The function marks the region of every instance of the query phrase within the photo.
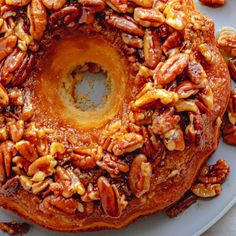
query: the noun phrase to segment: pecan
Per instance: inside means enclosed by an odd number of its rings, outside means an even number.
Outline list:
[[[14,35],[8,35],[8,36],[0,38],[0,61],[2,60],[11,53],[16,45],[17,41],[17,37]]]
[[[164,144],[169,151],[175,151],[173,150],[182,151],[185,149],[185,145],[184,136],[183,132],[179,126],[176,127],[176,128],[169,131],[165,133],[164,132],[163,138]]]
[[[68,26],[72,23],[77,21],[80,16],[82,12],[75,6],[67,6],[61,9],[60,9],[52,14],[51,15],[49,19],[49,23],[52,28],[58,28],[66,26]]]
[[[190,100],[180,100],[177,104],[176,102],[175,107],[177,112],[182,112],[187,111],[192,112],[198,114],[200,114],[200,112],[197,102],[194,100],[188,99]]]
[[[0,144],[0,182],[5,182],[10,175],[11,173],[12,159],[15,154],[14,144],[10,141],[6,141]]]
[[[235,89],[231,91],[231,94],[229,104],[227,109],[228,113],[228,118],[229,122],[233,125],[236,125],[236,87]]]
[[[126,13],[128,10],[128,0],[105,0],[107,5],[108,5],[114,10],[121,13]]]
[[[197,86],[191,82],[186,80],[186,81],[183,82],[176,87],[175,92],[180,96],[178,97],[184,99],[189,97],[198,93],[199,90]]]
[[[22,235],[27,234],[30,228],[30,225],[26,223],[17,223],[13,221],[14,222],[0,222],[0,231],[1,229],[4,233],[5,232],[10,235],[19,235],[17,234]]]
[[[20,119],[25,120],[23,121],[27,121],[31,119],[33,115],[33,109],[32,104],[30,100],[30,95],[29,91],[26,91],[24,98],[24,103],[21,114],[20,115]]]
[[[5,107],[8,106],[9,102],[9,97],[6,90],[2,85],[1,83],[0,85],[0,105],[1,107]]]
[[[123,209],[126,205],[127,204],[122,204],[122,198],[119,193],[115,185],[111,185],[106,177],[100,176],[97,182],[100,199],[104,212],[111,217],[119,217],[121,214]]]
[[[20,7],[27,5],[31,0],[5,0],[5,2],[8,6],[9,5]]]
[[[168,109],[167,109],[161,114],[156,114],[153,116],[152,129],[153,133],[159,135],[163,134],[175,128],[180,121],[181,119],[179,115],[175,115],[174,113],[174,109],[172,108]]]
[[[41,1],[42,0],[31,0],[31,2],[27,9],[27,15],[30,21],[30,33],[35,40],[40,40],[42,37],[46,28],[47,24],[47,18],[46,9]]]
[[[136,48],[143,48],[143,40],[136,36],[130,35],[131,34],[122,33],[122,38],[125,44],[127,44],[129,46]]]
[[[42,2],[48,9],[53,10],[57,10],[61,8],[65,5],[66,1],[67,0],[42,0]]]
[[[154,69],[160,61],[162,56],[161,44],[160,39],[156,32],[152,30],[148,29],[145,30],[144,41],[144,53],[145,63],[147,66],[148,67]]]
[[[35,161],[38,157],[37,153],[35,149],[31,143],[27,141],[23,140],[20,141],[15,144],[15,147],[19,154],[23,157],[30,162],[31,162]]]
[[[24,121],[20,120],[19,120],[15,122],[9,122],[8,124],[8,128],[11,140],[14,142],[18,142],[21,138],[22,139],[24,132]]]
[[[163,14],[157,9],[149,9],[136,7],[134,11],[134,20],[138,22],[141,25],[145,27],[159,27],[165,20],[165,18]]]
[[[56,182],[51,184],[50,186],[50,190],[54,192],[55,196],[59,194],[66,198],[70,198],[73,195],[77,193],[77,194],[82,195],[85,193],[85,189],[83,185],[80,181],[78,177],[74,174],[72,170],[68,169],[65,169],[59,166],[56,169],[55,176],[55,180]]]
[[[53,156],[57,154],[61,154],[65,153],[66,150],[63,144],[58,142],[52,142],[50,146],[50,154]]]
[[[144,144],[141,150],[141,153],[151,158],[153,158],[157,157],[158,153],[162,151],[162,149],[160,141],[154,134],[151,130],[146,127],[143,126],[142,129],[142,135],[144,139]]]
[[[13,88],[8,89],[8,95],[10,102],[11,105],[16,106],[20,106],[24,105],[23,95],[21,90],[15,87]]]
[[[209,198],[214,197],[220,195],[222,189],[220,184],[207,184],[197,183],[199,184],[194,184],[191,189],[191,190],[196,196],[204,198]]]
[[[210,47],[211,46],[205,43],[202,44],[201,43],[198,47],[199,50],[202,55],[207,62],[211,64],[212,62],[213,64],[214,59],[214,55],[212,51],[212,48]]]
[[[226,0],[199,0],[202,4],[212,7],[216,7],[223,6],[226,2]]]
[[[163,64],[162,64],[159,69],[159,65],[155,70],[154,75],[154,79],[156,80],[158,85],[163,85],[163,86],[169,83],[175,79],[176,77],[182,73],[188,64],[189,60],[189,55],[184,53],[179,53],[172,56]]]
[[[180,2],[179,0],[174,0],[169,3],[168,4],[164,10],[164,14],[166,18],[165,22],[172,27],[177,30],[182,30],[185,28],[186,24],[186,16],[183,7]]]
[[[49,154],[49,150],[48,139],[45,137],[41,137],[43,138],[40,138],[36,141],[35,146],[39,155],[42,156],[48,155]]]
[[[151,164],[147,161],[147,157],[145,155],[141,154],[140,154],[136,156],[132,162],[131,167],[129,174],[129,185],[132,192],[137,198],[139,198],[149,191],[151,182],[152,170]]]
[[[39,208],[41,211],[47,214],[65,215],[70,214],[68,215],[74,214],[77,209],[78,205],[78,201],[74,200],[76,199],[70,198],[66,199],[60,196],[57,197],[53,195],[50,195],[43,199],[44,200],[40,203]]]
[[[8,138],[8,131],[6,125],[5,127],[1,127],[0,130],[0,141],[6,141]]]
[[[91,183],[89,183],[87,188],[85,192],[81,197],[81,199],[83,202],[87,202],[88,203],[96,200],[100,200],[100,198],[99,194],[98,189],[94,187]]]
[[[120,172],[127,173],[129,171],[129,167],[128,164],[123,161],[117,157],[110,154],[107,154],[103,156],[102,160],[96,162],[96,163],[101,169],[105,170],[112,176],[117,176]]]
[[[93,146],[86,148],[80,148],[78,147],[73,149],[74,153],[71,154],[71,160],[73,164],[79,168],[84,169],[92,169],[96,166],[96,162],[102,158],[103,152],[101,147],[100,146],[96,146],[92,147]]]
[[[206,73],[201,64],[194,60],[190,60],[192,61],[189,61],[187,68],[187,73],[192,82],[196,84],[199,84],[206,79],[207,76]]]
[[[131,121],[135,123],[135,124],[142,125],[147,125],[152,123],[152,119],[153,111],[151,110],[137,110],[139,111],[135,111],[131,113],[130,112],[130,117]]]
[[[32,184],[32,182],[28,176],[22,175],[19,177],[20,184],[21,182],[21,186],[22,186],[24,190],[29,191],[31,190],[33,182]]]
[[[28,171],[28,167],[30,166],[31,162],[20,156],[16,156],[12,159],[12,163],[16,165],[12,167],[12,169],[17,175],[21,175]],[[22,171],[23,169],[24,171],[24,172]]]
[[[12,85],[17,85],[23,83],[28,74],[31,70],[33,66],[34,58],[33,54],[26,54],[28,53],[22,51],[18,48],[17,48],[8,56],[3,64],[1,72],[1,80],[4,85],[8,84],[11,82]]]
[[[205,88],[201,89],[199,93],[198,92],[197,97],[208,109],[209,110],[213,109],[214,103],[214,96],[211,88],[208,84]]]
[[[137,96],[137,100],[136,100],[131,104],[134,111],[135,110],[146,107],[156,104],[154,103],[160,102],[165,105],[172,104],[176,103],[179,99],[177,93],[165,90],[166,89],[162,89],[152,88],[154,87],[150,84],[152,83],[147,83],[143,88],[139,94]]]
[[[203,137],[203,128],[204,130],[203,121],[201,115],[197,115],[193,113],[190,113],[189,116],[190,123],[187,126],[185,130],[185,132],[189,140],[192,144],[199,145],[199,144],[204,142]]]
[[[227,178],[229,174],[230,170],[229,166],[225,160],[218,160],[216,163],[216,164],[203,167],[200,174],[198,178],[199,181],[205,184],[222,184]]]
[[[42,177],[42,181],[46,176],[49,176],[53,174],[55,170],[55,166],[57,165],[57,161],[50,155],[46,155],[48,156],[44,156],[37,159],[30,165],[28,169],[28,173],[26,173],[30,176],[34,176],[36,179],[36,175],[37,177],[40,175],[41,175],[40,178]]]
[[[16,24],[15,30],[15,34],[16,34],[19,40],[18,41],[18,47],[23,51],[27,51],[28,46],[31,44],[33,45],[33,40],[32,36],[28,34],[25,30],[26,26],[25,28],[25,22],[23,18],[19,18]]]
[[[222,29],[220,32],[219,36],[217,40],[218,47],[224,51],[232,56],[236,56],[236,31],[234,29],[228,28],[230,29],[226,28],[228,29]]]
[[[224,142],[228,143],[228,144],[236,146],[236,126],[229,123],[226,123],[226,124],[223,129],[223,134]]]
[[[114,153],[114,155],[119,156],[129,152],[132,152],[142,147],[143,145],[143,137],[140,135],[132,132],[130,133],[126,133],[124,134],[120,133],[116,133],[115,135],[108,138],[106,140],[103,146],[103,148],[109,152]]]
[[[36,195],[37,194],[47,189],[47,188],[52,182],[52,180],[50,179],[46,179],[42,181],[37,183],[32,184],[32,193]]]
[[[139,6],[146,7],[148,8],[152,7],[153,3],[153,0],[129,0]]]
[[[178,33],[179,32],[174,32],[166,39],[161,48],[162,48],[162,49],[165,54],[165,55],[169,56],[170,55],[172,50],[180,46],[181,44],[181,39]]]
[[[106,20],[108,24],[121,30],[130,34],[136,35],[139,36],[144,36],[144,32],[142,28],[135,23],[132,17],[126,16],[127,17],[120,16],[113,14],[107,14],[106,16]]]
[[[236,83],[236,58],[234,59],[229,60],[229,70],[231,75],[231,79],[233,79]]]
[[[189,193],[191,194],[187,193],[189,194],[184,195],[180,200],[173,205],[171,206],[165,211],[168,216],[172,218],[175,217],[192,205],[192,204],[196,202],[198,198],[197,197],[196,195]]]

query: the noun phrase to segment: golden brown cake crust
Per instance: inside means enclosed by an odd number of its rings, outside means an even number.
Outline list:
[[[72,30],[60,25],[64,18],[57,20],[49,16],[48,24],[58,25],[60,29],[45,28],[44,37],[36,30],[30,32],[41,47],[38,54],[27,47],[28,62],[32,53],[35,57],[36,66],[25,81],[18,88],[22,90],[26,104],[28,95],[33,111],[29,120],[22,109],[9,118],[8,113],[12,104],[11,88],[17,84],[14,80],[8,81],[4,80],[4,72],[7,56],[1,62],[1,83],[6,87],[9,100],[2,112],[7,117],[5,122],[12,122],[17,126],[22,119],[24,123],[22,138],[17,139],[8,128],[10,142],[3,139],[0,148],[0,170],[2,187],[0,193],[0,205],[4,208],[13,211],[30,221],[52,230],[78,232],[117,228],[122,228],[140,217],[163,210],[180,199],[191,187],[201,168],[218,146],[221,119],[226,109],[230,93],[230,82],[228,69],[215,43],[213,22],[199,13],[191,0],[156,1],[160,23],[157,27],[152,21],[139,18],[139,14],[128,22],[133,26],[128,28],[121,15],[128,11],[121,7],[117,16],[117,6],[112,5],[113,1],[107,1],[116,11],[107,8],[102,0],[98,0],[98,6],[91,8],[95,12],[95,19],[90,23],[87,17],[82,27],[76,27],[71,23]],[[79,112],[63,97],[62,93],[51,90],[60,91],[62,81],[59,77],[72,69],[75,61],[79,65],[88,62],[99,64],[109,72],[116,82],[112,85],[114,90],[120,89],[119,95],[111,93],[111,100],[108,106],[95,113],[96,117]],[[156,37],[160,37],[159,41],[164,59],[158,58],[155,46],[145,46],[149,53],[144,49],[144,59],[137,51],[129,56],[122,37],[125,32],[140,39],[151,36],[152,43],[157,44]],[[47,139],[47,151],[40,149],[32,135],[33,131]],[[193,92],[187,95],[178,86],[186,81],[195,83]],[[82,0],[67,6],[81,10],[89,9],[89,1]],[[182,42],[176,46],[164,44],[170,35],[174,36],[175,32]],[[151,123],[144,119],[136,121],[135,114],[149,111],[152,115]],[[170,11],[177,11],[181,24],[172,25]],[[32,0],[28,8],[33,11],[32,5],[35,1],[44,11],[49,1]],[[131,5],[138,11],[146,1],[133,1]],[[162,36],[161,25],[172,28],[166,36]],[[102,56],[98,53],[95,58],[91,56],[91,51],[108,50]],[[165,130],[170,117],[174,119],[175,126]],[[110,130],[114,129],[114,123],[120,125],[117,136]],[[140,76],[140,64],[146,67],[146,74]],[[8,158],[6,152],[10,154],[10,175],[6,166]],[[151,142],[150,135],[156,139],[157,149]],[[29,151],[28,142],[37,151]],[[91,127],[85,121],[91,116]],[[19,166],[19,156],[25,160]],[[87,45],[86,53],[81,45]],[[169,118],[165,120],[164,114],[169,114]],[[164,129],[160,120],[164,118]],[[153,33],[153,29],[157,30],[158,36]],[[37,126],[32,130],[33,121]],[[114,60],[109,62],[109,54]],[[172,70],[175,76],[168,75]],[[16,79],[21,73],[12,76]],[[139,70],[132,71],[138,65]],[[99,23],[105,28],[98,28]],[[178,5],[174,10],[173,3]],[[50,131],[56,129],[56,134]],[[74,186],[68,190],[68,185]],[[167,60],[171,65],[167,67]],[[136,57],[134,62],[131,56]],[[143,5],[148,9],[152,7]],[[105,157],[109,160],[107,165]],[[61,10],[49,10],[57,12]],[[67,53],[64,57],[62,52]]]

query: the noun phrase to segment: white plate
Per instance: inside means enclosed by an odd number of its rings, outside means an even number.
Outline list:
[[[141,219],[124,229],[116,231],[106,231],[81,234],[84,236],[106,236],[110,235],[117,236],[127,236],[134,235],[139,236],[143,235],[148,236],[173,236],[171,235],[180,236],[197,236],[204,232],[217,221],[233,206],[236,201],[236,189],[235,185],[236,181],[236,159],[235,154],[236,148],[221,143],[217,151],[209,161],[214,163],[217,159],[222,158],[226,160],[230,164],[231,170],[230,176],[223,186],[223,191],[221,195],[214,199],[206,201],[199,201],[179,216],[173,219],[169,219],[165,215],[161,213]],[[223,26],[232,26],[236,28],[236,19],[235,14],[236,4],[236,0],[229,0],[225,7],[214,9],[198,5],[202,12],[215,20],[216,30]],[[37,226],[33,226],[27,235],[40,236],[42,235],[47,236],[65,236],[70,234],[51,232]],[[2,210],[0,213],[0,221],[4,221],[19,220],[16,216],[11,213]]]

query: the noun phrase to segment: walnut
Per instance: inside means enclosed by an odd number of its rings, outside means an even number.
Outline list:
[[[20,141],[15,144],[15,147],[19,154],[25,158],[27,160],[31,162],[35,161],[38,157],[38,155],[34,147],[30,142],[23,140]]]
[[[209,198],[214,197],[220,195],[222,189],[220,184],[205,184],[197,183],[199,184],[194,184],[191,189],[191,190],[196,196],[204,198]]]

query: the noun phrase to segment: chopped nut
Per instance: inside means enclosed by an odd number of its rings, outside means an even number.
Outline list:
[[[38,157],[37,153],[33,146],[33,145],[30,144],[30,142],[23,140],[20,141],[15,144],[15,147],[17,151],[18,151],[21,156],[22,156],[27,160],[31,162],[35,161]]]
[[[54,142],[53,142],[50,147],[50,153],[53,157],[55,154],[63,154],[65,152],[65,148],[63,144],[62,143]]]

